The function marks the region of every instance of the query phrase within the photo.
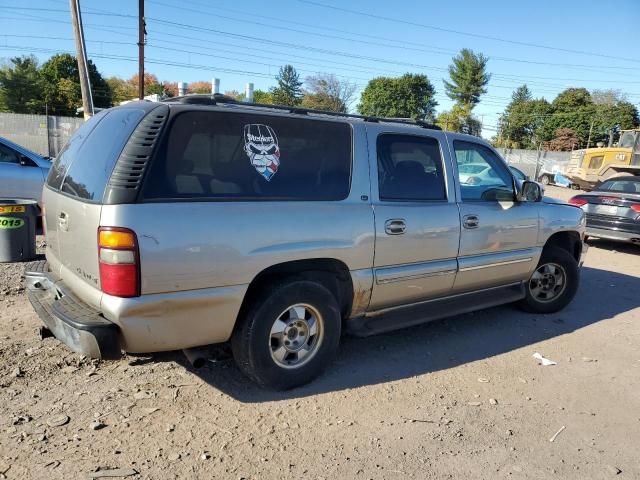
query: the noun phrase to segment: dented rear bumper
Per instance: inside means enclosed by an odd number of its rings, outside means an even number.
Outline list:
[[[104,318],[99,312],[77,298],[66,289],[62,281],[54,277],[48,270],[47,261],[30,262],[25,267],[25,285],[28,298],[34,309],[46,327],[52,332],[55,337],[74,351],[97,359],[116,359],[121,357],[120,334],[118,326]]]

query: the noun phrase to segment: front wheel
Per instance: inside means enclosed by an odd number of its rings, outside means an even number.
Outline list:
[[[339,306],[333,294],[321,284],[306,280],[294,280],[269,288],[250,305],[231,339],[231,344],[234,357],[238,366],[243,373],[260,385],[279,390],[290,389],[307,383],[319,375],[335,356],[337,351],[341,332],[341,318]]]
[[[543,175],[541,178],[541,183],[546,186],[550,184],[550,179],[548,175]]]
[[[535,313],[554,313],[565,307],[574,297],[577,291],[580,279],[578,263],[568,251],[555,247],[546,247],[543,251],[541,258],[536,269],[526,284],[526,296],[520,303],[521,307],[527,311]]]

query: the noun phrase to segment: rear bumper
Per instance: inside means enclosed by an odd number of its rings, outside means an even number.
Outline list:
[[[118,326],[104,318],[100,313],[72,295],[65,287],[63,283],[47,271],[48,267],[45,261],[30,262],[25,267],[25,285],[28,298],[34,309],[46,327],[52,332],[55,337],[74,351],[97,359],[116,359],[121,357],[120,332]]]
[[[613,229],[606,229],[587,226],[586,231],[586,235],[598,238],[629,242],[634,241],[640,241],[640,233],[627,232]]]

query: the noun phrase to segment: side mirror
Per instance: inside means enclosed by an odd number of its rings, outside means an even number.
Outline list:
[[[540,186],[537,182],[526,180],[520,186],[518,193],[518,201],[525,202],[539,202],[542,200],[543,194],[542,190]]]

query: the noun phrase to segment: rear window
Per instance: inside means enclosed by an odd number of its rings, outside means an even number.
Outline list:
[[[148,199],[168,199],[309,200],[342,200],[348,196],[351,170],[351,129],[348,124],[318,120],[230,112],[194,111],[179,114],[172,123],[162,147],[153,162],[143,188],[143,198]]]
[[[77,157],[78,151],[86,138],[103,118],[106,112],[100,112],[84,123],[74,134],[65,145],[56,158],[50,169],[46,184],[55,190],[59,190],[67,170],[73,159]]]
[[[610,180],[603,183],[598,190],[607,191],[626,193],[640,193],[640,180]]]
[[[47,183],[52,187],[70,195],[89,201],[101,201],[107,183],[119,155],[132,132],[144,115],[144,110],[138,109],[125,108],[111,110],[90,120],[79,129],[69,142],[52,167]]]

